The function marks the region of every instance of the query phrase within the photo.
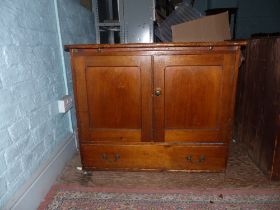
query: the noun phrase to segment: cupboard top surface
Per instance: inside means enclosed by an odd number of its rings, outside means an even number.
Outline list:
[[[225,41],[221,42],[184,42],[156,43],[139,43],[119,44],[83,44],[65,45],[64,47],[65,51],[69,51],[71,49],[87,49],[108,48],[152,48],[181,47],[202,47],[223,46],[243,46],[247,45],[247,41]]]

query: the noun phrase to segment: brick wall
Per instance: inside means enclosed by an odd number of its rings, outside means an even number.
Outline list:
[[[15,192],[27,181],[43,162],[49,159],[59,146],[63,144],[66,136],[71,135],[71,131],[67,114],[58,114],[57,101],[66,93],[63,71],[63,65],[56,20],[54,0],[30,0],[26,1],[10,0],[1,0],[0,5],[0,209],[2,209]],[[63,43],[70,43],[90,41],[94,42],[94,27],[91,13],[79,5],[79,0],[57,0],[61,26],[66,26],[61,31]],[[66,70],[69,72],[69,58],[65,55]],[[72,85],[70,74],[68,73],[68,84]],[[84,32],[78,34],[80,30]],[[91,38],[84,38],[86,36]]]

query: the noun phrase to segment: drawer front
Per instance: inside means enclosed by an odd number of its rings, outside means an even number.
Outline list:
[[[100,144],[96,145],[92,144],[81,144],[81,155],[83,168],[87,170],[112,170],[116,169],[131,170],[178,170],[201,171],[222,171],[225,169],[226,161],[226,152],[227,150],[225,146],[195,146],[173,145],[154,145],[150,144],[144,145],[110,145]]]

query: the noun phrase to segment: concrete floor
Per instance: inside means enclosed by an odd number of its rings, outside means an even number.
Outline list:
[[[249,158],[246,152],[244,144],[233,143],[230,149],[230,153],[227,168],[225,173],[197,173],[175,172],[131,172],[109,171],[104,171],[82,172],[76,168],[81,166],[80,158],[78,152],[69,162],[64,169],[62,174],[57,180],[58,183],[71,184],[78,184],[84,186],[114,187],[137,188],[147,188],[145,187],[153,188],[176,189],[183,189],[199,187],[200,188],[269,188],[279,188],[280,192],[280,182],[270,182],[254,164]]]

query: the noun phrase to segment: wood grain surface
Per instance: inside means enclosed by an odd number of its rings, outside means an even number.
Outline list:
[[[231,138],[235,92],[235,87],[237,79],[240,47],[247,42],[220,42],[218,43],[191,43],[96,45],[78,45],[66,46],[67,49],[71,49],[72,68],[77,112],[79,140],[81,151],[82,164],[85,169],[110,169],[143,170],[151,169],[162,170],[217,171],[224,171],[227,158],[228,144]]]
[[[280,130],[279,124],[280,104],[280,58],[280,37],[273,37],[271,38],[257,38],[249,40],[248,47],[246,51],[246,61],[242,75],[239,103],[239,122],[240,126],[238,135],[240,140],[244,142],[248,145],[248,151],[249,155],[262,171],[271,179],[279,180],[280,178],[279,138]]]

